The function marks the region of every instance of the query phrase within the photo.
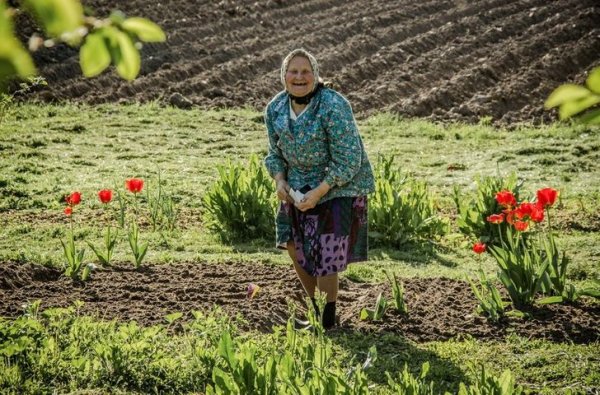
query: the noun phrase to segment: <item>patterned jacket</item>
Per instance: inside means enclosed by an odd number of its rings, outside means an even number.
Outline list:
[[[265,164],[271,176],[281,172],[285,174],[290,187],[298,190],[307,185],[312,189],[316,188],[323,180],[332,187],[319,203],[337,197],[349,197],[365,195],[375,190],[373,173],[349,103],[342,95],[331,89],[322,87],[311,100],[304,112],[295,121],[290,118],[289,96],[285,90],[276,95],[266,107],[265,118],[269,142],[268,154],[265,158]]]

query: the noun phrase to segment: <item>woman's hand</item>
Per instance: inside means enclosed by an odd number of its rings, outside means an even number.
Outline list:
[[[322,182],[318,187],[307,192],[304,196],[303,200],[299,203],[296,204],[296,206],[300,211],[304,212],[315,207],[323,196],[325,196],[330,189],[330,186],[326,182]]]
[[[284,179],[278,179],[276,182],[276,188],[277,198],[282,201],[286,201],[291,202],[292,200],[288,193],[290,188],[286,180]]]

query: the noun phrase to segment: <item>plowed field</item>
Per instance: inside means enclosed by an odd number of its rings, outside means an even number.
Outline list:
[[[488,116],[503,124],[525,121],[539,122],[552,119],[555,115],[542,109],[543,101],[555,86],[568,81],[583,82],[586,72],[600,63],[600,6],[596,0],[477,0],[433,0],[417,1],[403,0],[219,1],[163,0],[159,2],[136,0],[124,2],[98,0],[85,2],[101,16],[118,7],[128,15],[145,16],[160,24],[169,36],[166,43],[146,45],[142,51],[143,58],[141,76],[132,83],[123,82],[113,70],[91,80],[82,78],[76,51],[62,46],[41,51],[35,55],[41,74],[49,81],[49,87],[32,95],[44,101],[71,100],[93,103],[161,100],[166,102],[173,93],[179,92],[198,106],[208,107],[252,106],[260,110],[280,88],[278,68],[282,58],[289,50],[301,46],[315,53],[321,64],[322,76],[348,97],[360,116],[387,109],[404,115],[473,122]],[[33,31],[25,23],[21,28],[24,37]]]

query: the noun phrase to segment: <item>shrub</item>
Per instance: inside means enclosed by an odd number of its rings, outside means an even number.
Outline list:
[[[225,166],[221,165],[217,167],[219,176],[217,180],[209,189],[204,198],[205,216],[206,226],[212,231],[219,234],[223,241],[241,241],[259,238],[274,239],[275,218],[274,214],[276,205],[274,184],[256,155],[252,155],[247,165],[240,163],[229,163]]]
[[[370,229],[369,236],[375,243],[397,248],[409,241],[430,238],[445,234],[447,230],[447,223],[436,214],[436,205],[428,190],[427,184],[413,179],[392,168],[393,157],[384,158],[379,156],[375,169],[376,181],[376,189],[369,201],[369,225]]]

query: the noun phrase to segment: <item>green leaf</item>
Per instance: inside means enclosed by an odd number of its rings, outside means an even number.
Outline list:
[[[125,20],[122,24],[122,28],[132,34],[138,37],[141,41],[148,42],[163,42],[166,40],[166,36],[162,29],[158,25],[151,21],[145,18],[133,17]]]
[[[551,297],[546,297],[538,300],[538,304],[547,304],[562,303],[563,301],[563,297],[561,296],[549,296]]]
[[[579,122],[586,124],[595,125],[600,125],[600,109],[596,109],[588,112],[584,114],[579,118]]]
[[[7,80],[16,75],[24,79],[36,74],[36,69],[29,53],[14,36],[10,35],[4,37],[0,37],[0,41],[2,41],[2,45],[0,45],[0,85]]]
[[[172,313],[165,316],[165,320],[170,324],[171,324],[182,317],[183,315],[183,313],[179,312],[174,312],[176,313]]]
[[[113,62],[115,62],[118,74],[123,78],[130,81],[136,78],[140,70],[141,62],[140,55],[131,39],[127,34],[117,30],[114,34],[116,39],[119,54],[118,59],[113,58]]]
[[[70,45],[79,41],[76,37],[60,37],[64,34],[73,32],[83,25],[83,8],[81,4],[78,0],[27,0],[25,3],[26,7],[32,11],[41,22],[50,37],[65,39]]]
[[[590,95],[592,93],[586,88],[578,85],[572,84],[564,84],[555,89],[550,95],[544,104],[545,108],[549,109],[563,104],[564,103],[573,101],[581,99]]]
[[[593,92],[597,94],[600,94],[600,67],[597,67],[591,71],[586,81],[586,84],[589,89]]]
[[[564,119],[568,118],[585,110],[591,107],[596,104],[600,103],[600,95],[594,95],[590,93],[590,95],[581,99],[573,101],[569,101],[562,104],[559,109],[559,115],[560,119]]]
[[[371,318],[372,320],[373,314],[374,316],[373,311],[363,308],[360,313],[360,320],[366,320]]]
[[[110,65],[111,59],[110,53],[107,47],[101,30],[90,34],[86,38],[85,42],[80,49],[80,62],[81,68],[85,77],[93,77],[99,74],[103,71]]]

